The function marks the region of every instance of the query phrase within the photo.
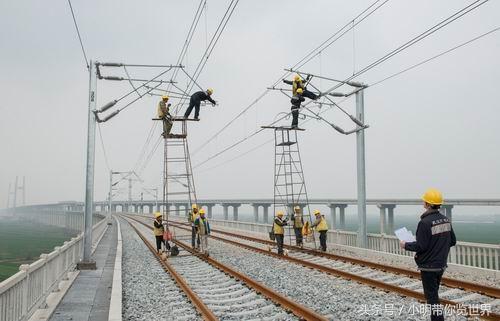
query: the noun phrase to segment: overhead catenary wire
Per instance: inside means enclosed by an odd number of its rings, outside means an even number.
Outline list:
[[[272,138],[259,145],[228,160],[214,166],[198,171],[200,172],[204,172],[208,170],[216,168],[231,162],[244,156],[262,147],[267,144],[268,144],[275,140]],[[322,110],[318,113],[319,116],[320,115],[324,113],[333,108],[330,104],[329,107]],[[193,168],[197,168],[205,164],[207,162],[202,162],[193,167]],[[310,121],[310,120],[314,118],[311,118],[307,119],[303,122],[301,123],[306,123]],[[339,102],[339,104],[341,104],[348,99],[346,98]],[[282,118],[278,119],[280,120],[284,118],[285,117],[289,116],[289,113],[285,113],[286,115]],[[331,123],[324,121],[330,125],[331,125]],[[316,113],[311,112],[315,115],[316,115]]]
[[[148,155],[144,162],[141,166],[139,170],[139,175],[142,175],[142,173],[149,163],[152,158],[155,154],[158,148],[158,147],[163,140],[161,136],[159,136],[154,144],[152,149]]]
[[[141,162],[143,157],[145,156],[146,150],[151,140],[158,125],[158,122],[153,122],[153,123],[149,131],[145,142],[142,147],[138,157],[133,167],[133,171],[136,171]]]
[[[68,2],[71,12],[73,20],[77,33],[77,34],[82,51],[85,62],[87,69],[89,69],[89,65],[86,53],[84,47],[83,43],[79,29],[74,12],[71,2],[71,0],[68,0]]]
[[[206,3],[206,0],[201,0],[198,5],[195,15],[191,24],[187,35],[180,53],[177,62],[177,64],[182,64],[183,61],[188,51],[189,46],[193,37],[199,22],[202,13]],[[175,70],[172,77],[172,80],[176,80],[177,75],[179,70]],[[170,89],[170,84],[167,88],[167,90]]]
[[[423,40],[429,36],[440,30],[451,23],[483,5],[490,0],[477,0],[472,3],[464,7],[431,27],[398,47],[382,57],[374,61],[363,68],[351,76],[322,93],[324,95],[329,93],[355,78],[363,74],[379,65],[401,52],[407,49],[417,43]]]
[[[110,168],[108,159],[104,143],[102,135],[101,128],[99,123],[97,123],[98,127],[98,131],[99,135],[104,158],[106,167],[109,170],[107,171],[111,171],[111,168]]]
[[[398,53],[408,48],[418,42],[422,40],[446,26],[452,22],[460,18],[489,1],[490,0],[476,0],[476,1],[466,6],[433,26],[417,36],[413,38],[397,48],[363,68],[359,71],[333,87],[322,93],[323,96],[331,92],[346,83],[389,59]],[[195,168],[213,159],[230,150],[261,132],[262,132],[262,128],[232,144],[221,151],[209,157],[204,161],[197,164]],[[274,124],[278,121],[285,118],[290,112],[287,115],[270,124]],[[302,109],[312,102],[312,100],[300,108]]]
[[[208,60],[216,46],[226,26],[234,12],[235,9],[239,2],[239,0],[232,0],[228,6],[216,30],[209,43],[209,44],[201,58],[193,74],[192,79],[188,84],[186,92],[190,93],[199,76],[200,76]],[[175,112],[176,116],[179,112],[181,107],[184,102],[184,98],[176,105]]]
[[[176,64],[181,66],[187,53],[188,48],[194,35],[196,29],[201,15],[201,10],[204,6],[206,4],[206,0],[201,0],[199,4],[192,22],[180,53],[178,58]],[[134,166],[134,168],[138,168],[141,163],[143,157],[146,156],[145,152],[155,132],[157,127],[157,123],[155,123],[148,134],[144,145]],[[186,95],[188,95],[185,91],[176,85],[175,82],[179,69],[180,69],[187,74],[183,68],[176,68],[171,78],[172,81],[167,86],[166,92],[169,92],[171,87],[172,86],[182,92]],[[159,138],[153,146],[153,150],[157,151],[156,150],[160,141]],[[149,157],[144,163],[141,167],[141,172],[146,166],[150,159]],[[145,86],[146,88],[150,89],[153,87]],[[160,90],[158,87],[156,90]]]
[[[440,57],[454,51],[458,49],[474,42],[484,37],[500,30],[500,26],[473,38],[467,41],[453,47],[440,53],[410,66],[400,71],[393,74],[382,79],[377,81],[370,85],[371,88],[382,83],[386,81],[402,74],[418,67]]]
[[[370,16],[387,3],[390,0],[386,0],[376,6],[381,0],[376,0],[363,10],[324,41],[308,53],[295,64],[292,68],[300,68],[337,41],[342,37],[350,30]],[[213,135],[200,145],[200,147],[193,152],[193,156],[209,144],[213,140],[217,137],[232,124],[261,100],[271,91],[267,87],[260,95]],[[278,78],[270,87],[275,87],[284,78],[290,75],[292,72],[286,72]]]

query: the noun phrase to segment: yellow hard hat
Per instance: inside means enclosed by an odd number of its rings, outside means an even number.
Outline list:
[[[163,95],[162,98],[162,100],[166,100],[165,101],[169,99],[169,96],[167,95]]]
[[[439,205],[443,204],[443,198],[442,194],[439,190],[432,188],[431,188],[427,190],[422,197],[422,200],[429,204],[434,205]]]
[[[293,208],[296,210],[300,210],[301,209],[300,206],[298,206],[298,205]]]
[[[314,210],[314,215],[320,215],[321,214],[319,210]]]
[[[159,212],[155,212],[154,214],[155,218],[161,217],[163,215]]]
[[[299,88],[295,91],[299,94],[303,94],[303,89],[301,88]]]
[[[211,95],[213,94],[213,89],[212,88],[208,88],[207,91],[208,94]]]
[[[199,211],[200,216],[201,214],[205,214],[205,211],[202,207]]]
[[[192,209],[197,209],[198,208],[197,204],[192,204]]]
[[[297,82],[302,80],[302,79],[299,75],[295,75],[294,80],[295,81]]]
[[[276,215],[279,216],[283,216],[284,215],[283,211],[278,211]]]

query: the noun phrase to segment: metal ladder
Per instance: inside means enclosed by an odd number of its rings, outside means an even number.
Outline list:
[[[192,204],[197,204],[196,192],[189,150],[187,136],[187,121],[192,120],[178,117],[173,117],[171,121],[181,123],[181,134],[169,134],[164,137],[164,156],[163,187],[163,217],[168,223],[170,213],[180,216],[182,209],[177,207],[178,210],[172,210],[170,207],[172,201],[185,201],[186,210],[186,214],[191,210]]]
[[[301,207],[304,222],[309,221],[311,225],[313,221],[310,209],[298,142],[298,136],[297,132],[304,129],[286,127],[282,127],[262,126],[265,128],[273,128],[275,136],[274,190],[274,197],[273,206],[275,219],[277,211],[283,211],[289,219],[288,227],[285,230],[285,244],[288,239],[290,245],[295,245],[296,239],[293,227],[293,223],[290,219],[293,213],[295,205]],[[303,242],[304,247],[316,249],[316,243],[313,235],[312,240],[308,243],[304,237]]]

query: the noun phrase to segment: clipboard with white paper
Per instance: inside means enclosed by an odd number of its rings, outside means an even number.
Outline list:
[[[410,242],[414,242],[416,241],[415,237],[412,233],[411,231],[407,230],[406,226],[401,228],[394,231],[394,232],[397,238],[401,241]]]

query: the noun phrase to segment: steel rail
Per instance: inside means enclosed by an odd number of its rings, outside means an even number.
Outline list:
[[[355,264],[372,268],[386,272],[390,272],[408,276],[417,279],[421,279],[420,272],[399,267],[382,264],[361,259],[334,254],[311,249],[301,248],[297,246],[284,244],[284,248],[290,249],[296,251],[326,258]],[[489,296],[497,299],[500,298],[500,288],[447,277],[443,277],[440,284],[453,288],[457,288]],[[230,236],[268,245],[275,245],[275,242],[260,238],[224,231],[217,229],[211,229],[211,231]],[[186,225],[182,222],[177,222],[175,223]]]
[[[177,272],[173,266],[167,261],[162,260],[160,256],[151,244],[139,230],[127,219],[126,219],[129,224],[143,241],[151,252],[159,262],[162,266],[164,270],[170,274],[177,284],[183,291],[187,296],[194,306],[199,313],[200,313],[204,320],[211,321],[219,320],[215,315],[201,299],[189,286],[183,278]]]
[[[193,249],[185,243],[174,239],[173,242],[180,247],[210,264],[225,273],[237,279],[275,303],[281,306],[285,309],[291,312],[298,317],[305,320],[318,320],[325,321],[329,319],[317,313],[311,309],[300,304],[279,293],[257,281],[234,269],[206,255],[201,254]],[[133,217],[127,216],[129,218],[146,227],[150,228],[150,226]],[[187,230],[189,228],[180,227]]]
[[[216,236],[210,235],[211,238],[253,251],[284,260],[329,274],[339,276],[348,280],[352,280],[364,284],[387,291],[398,293],[408,297],[412,297],[422,302],[426,302],[426,299],[423,293],[380,281],[368,278],[352,273],[325,266],[315,263],[293,257],[281,255],[273,252],[246,244]],[[486,320],[500,320],[500,315],[492,312],[486,313],[485,311],[481,310],[486,315],[481,315],[480,318]],[[464,307],[462,304],[446,299],[440,299],[440,304],[457,307]],[[465,307],[468,311],[468,314],[476,316],[478,312],[472,307]],[[189,229],[176,223],[169,222],[170,224],[184,230],[189,230]]]

